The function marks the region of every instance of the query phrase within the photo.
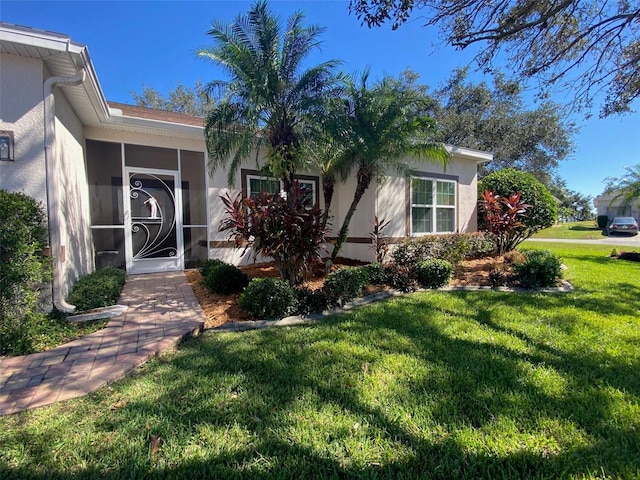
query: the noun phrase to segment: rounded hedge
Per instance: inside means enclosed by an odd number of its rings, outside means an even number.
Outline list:
[[[251,281],[240,297],[239,301],[239,305],[247,311],[251,317],[260,319],[273,318],[281,318],[295,310],[296,302],[297,298],[295,290],[286,282],[278,279],[270,278],[256,278]]]
[[[557,202],[545,186],[531,174],[510,168],[491,173],[478,182],[479,200],[482,200],[482,192],[491,191],[503,197],[508,197],[512,194],[518,192],[522,194],[522,200],[530,206],[520,220],[528,231],[527,236],[545,228],[552,226],[557,220],[558,210]]]
[[[249,281],[247,275],[242,272],[239,268],[224,262],[211,265],[203,279],[202,283],[210,292],[220,294],[228,294],[238,292],[248,285]]]
[[[421,286],[427,288],[438,288],[448,285],[453,270],[452,265],[449,261],[441,259],[430,259],[419,263],[416,268],[416,277]]]
[[[556,286],[557,282],[562,276],[562,263],[559,257],[547,250],[533,250],[525,252],[525,262],[518,264],[514,264],[513,269],[516,276],[521,286],[525,288],[546,287],[551,287]]]

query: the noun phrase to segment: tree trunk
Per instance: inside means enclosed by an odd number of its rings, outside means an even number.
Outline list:
[[[334,262],[342,246],[347,238],[349,225],[352,217],[362,197],[369,186],[372,178],[372,174],[359,171],[358,174],[358,181],[353,200],[345,217],[331,256],[331,262]]]
[[[334,192],[335,180],[324,177],[322,179],[322,184],[324,203],[324,210],[322,220],[322,229],[325,230],[328,221],[330,210],[331,205]]]

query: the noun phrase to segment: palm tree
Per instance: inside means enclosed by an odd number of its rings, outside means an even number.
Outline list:
[[[215,40],[215,46],[198,51],[199,56],[210,59],[226,70],[230,77],[230,81],[214,81],[207,86],[210,92],[219,90],[224,99],[208,113],[205,129],[205,138],[210,159],[209,167],[212,173],[218,168],[229,166],[228,183],[233,184],[236,172],[244,160],[255,154],[257,159],[262,148],[266,149],[267,166],[273,175],[282,179],[285,192],[290,192],[294,174],[301,161],[301,151],[305,138],[304,131],[309,122],[317,121],[316,114],[320,111],[323,100],[333,89],[335,77],[332,73],[339,62],[330,60],[304,70],[302,64],[312,50],[320,46],[318,37],[324,30],[317,26],[302,26],[303,15],[300,11],[290,16],[284,27],[269,9],[266,1],[260,0],[254,4],[246,15],[240,15],[228,25],[215,22],[208,34]]]
[[[604,180],[606,181],[605,193],[617,193],[612,199],[612,202],[618,199],[622,199],[624,207],[630,207],[634,201],[638,201],[638,206],[640,206],[640,164],[633,166],[625,166],[626,174],[621,177],[610,177]]]
[[[389,167],[408,174],[410,170],[404,160],[409,159],[428,159],[439,162],[445,167],[450,156],[443,145],[433,140],[436,136],[437,126],[433,119],[418,114],[420,105],[424,98],[414,89],[390,78],[386,78],[371,87],[367,85],[369,72],[365,71],[358,80],[347,80],[346,95],[336,104],[334,118],[336,127],[335,134],[342,148],[339,171],[344,182],[355,168],[357,184],[353,200],[346,214],[331,255],[331,261],[334,261],[347,237],[349,224],[361,199],[373,180],[381,180]]]

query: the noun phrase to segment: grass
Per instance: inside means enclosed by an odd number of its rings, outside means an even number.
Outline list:
[[[569,265],[567,276],[577,289],[569,294],[480,292],[422,293],[382,302],[303,327],[264,330],[237,334],[206,334],[186,342],[178,351],[149,362],[135,375],[87,397],[0,419],[0,478],[498,478],[640,478],[640,264],[606,258],[611,247],[527,242],[525,246],[552,249]]]
[[[532,238],[571,239],[578,239],[587,240],[600,239],[606,236],[600,228],[599,230],[592,219],[587,221],[562,223],[543,230],[535,234]]]

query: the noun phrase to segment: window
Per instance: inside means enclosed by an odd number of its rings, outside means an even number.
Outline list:
[[[246,175],[247,196],[250,197],[255,196],[263,191],[273,195],[279,192],[282,192],[282,183],[279,179],[250,174]],[[317,200],[317,187],[318,181],[317,179],[295,178],[303,188],[307,188],[311,193],[311,205],[315,204]]]
[[[418,235],[432,233],[450,233],[456,231],[456,182],[452,181],[418,177],[411,177],[411,235]]]

